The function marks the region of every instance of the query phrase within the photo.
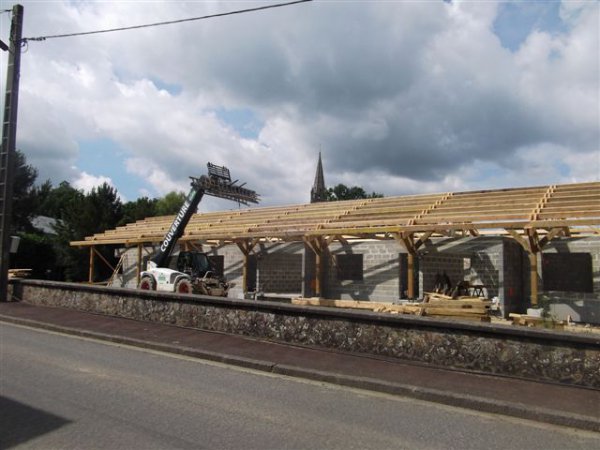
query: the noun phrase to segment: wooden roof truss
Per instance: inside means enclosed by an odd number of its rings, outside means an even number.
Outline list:
[[[418,240],[425,236],[476,236],[481,234],[510,235],[531,251],[537,251],[554,237],[581,234],[598,234],[600,223],[600,182],[480,191],[445,193],[271,207],[195,214],[192,218],[180,240],[194,242],[306,241],[310,242],[321,236],[328,241],[366,238],[379,239],[395,239],[406,243],[408,239]],[[146,219],[87,237],[82,241],[75,241],[70,245],[83,247],[110,244],[127,246],[160,242],[172,223],[173,215]]]

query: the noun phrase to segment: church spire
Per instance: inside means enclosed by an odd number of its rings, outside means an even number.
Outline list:
[[[327,200],[327,189],[325,185],[321,155],[321,151],[319,154],[317,169],[313,186],[311,190],[311,203],[322,202]]]

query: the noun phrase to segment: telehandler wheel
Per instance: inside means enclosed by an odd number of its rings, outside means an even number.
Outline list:
[[[175,283],[174,290],[176,293],[185,294],[191,294],[192,292],[192,285],[189,279],[185,278],[182,278]]]
[[[143,276],[140,281],[138,288],[142,290],[155,290],[155,284],[153,278],[149,276]]]

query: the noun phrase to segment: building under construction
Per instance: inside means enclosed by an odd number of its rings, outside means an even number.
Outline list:
[[[405,298],[415,299],[434,289],[441,276],[453,285],[463,282],[479,295],[497,300],[503,315],[522,312],[529,306],[552,303],[551,312],[558,318],[600,324],[600,182],[390,197],[331,202],[320,201],[304,204],[194,214],[179,241],[180,248],[200,250],[209,254],[215,267],[235,286],[229,290],[229,297],[270,296],[292,297],[296,296],[395,302]],[[115,284],[135,288],[139,281],[139,276],[173,221],[173,216],[147,218],[70,244],[90,250],[90,282],[99,281],[93,279],[94,267],[102,259],[95,247],[105,245],[118,245],[123,270]],[[320,164],[310,196],[321,200],[324,181]]]

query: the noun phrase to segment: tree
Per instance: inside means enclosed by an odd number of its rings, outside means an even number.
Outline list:
[[[88,236],[116,227],[123,217],[123,207],[116,190],[106,183],[93,189],[87,194],[72,188],[68,183],[62,182],[59,191],[49,197],[59,201],[54,205],[50,205],[58,210],[60,219],[55,228],[57,233],[56,241],[57,257],[57,264],[63,268],[65,278],[70,281],[81,281],[87,279],[88,253],[70,246],[70,242],[81,240]],[[112,246],[107,246],[101,250],[104,258],[111,262],[115,259]],[[96,269],[96,277],[107,277],[111,271],[100,264]]]
[[[372,192],[371,194],[367,194],[362,187],[356,186],[348,187],[343,184],[339,184],[334,187],[328,189],[328,201],[350,200],[357,199],[378,198],[382,198],[383,194]]]
[[[34,185],[38,175],[38,171],[32,166],[27,164],[25,155],[20,151],[16,149],[15,156],[15,173],[13,183],[12,227],[16,231],[32,231],[31,219],[35,213],[37,205],[37,192]]]
[[[47,278],[54,279],[57,277],[56,268],[56,252],[54,242],[51,236],[44,235],[40,233],[20,233],[19,236],[21,238],[18,251],[15,255],[11,256],[11,266],[14,268],[26,268],[32,270],[31,277],[36,278]]]
[[[123,206],[123,215],[119,225],[123,225],[137,221],[149,217],[157,216],[156,212],[158,200],[156,199],[150,199],[147,197],[141,197],[134,201],[127,202]]]
[[[157,201],[156,208],[156,216],[173,215],[178,213],[185,200],[186,196],[183,192],[172,191],[161,198]]]
[[[38,188],[38,201],[39,205],[38,210],[39,214],[61,220],[74,208],[78,207],[83,195],[82,192],[74,188],[66,181],[61,182],[58,187],[53,189],[49,181]]]

